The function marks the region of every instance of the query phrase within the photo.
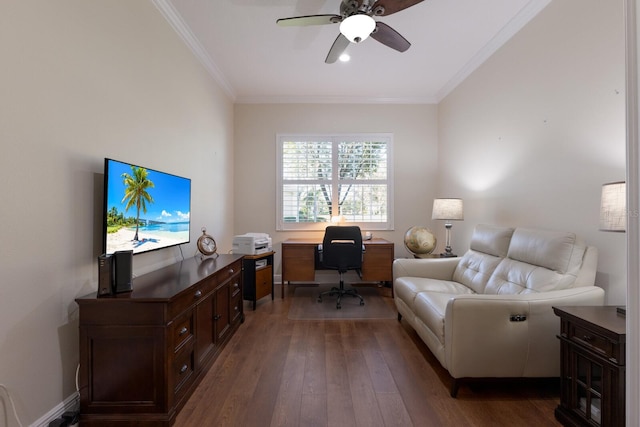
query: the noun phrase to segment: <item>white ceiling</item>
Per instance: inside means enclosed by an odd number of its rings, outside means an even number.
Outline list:
[[[353,59],[347,63],[324,64],[324,60],[339,31],[337,24],[318,26],[284,28],[276,25],[277,18],[319,14],[339,14],[340,0],[152,0],[206,68],[236,103],[312,102],[361,103],[437,103],[552,0],[427,0],[391,15],[376,18],[392,27],[412,43],[408,51],[401,53],[387,47],[370,38],[357,45],[351,44],[347,50]]]

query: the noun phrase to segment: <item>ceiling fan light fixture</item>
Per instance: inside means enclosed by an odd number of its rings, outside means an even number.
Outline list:
[[[344,19],[340,24],[340,31],[351,43],[359,43],[365,40],[374,30],[376,26],[376,22],[372,17],[365,14],[355,14]]]

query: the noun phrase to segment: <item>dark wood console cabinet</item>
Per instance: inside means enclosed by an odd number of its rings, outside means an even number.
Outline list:
[[[556,417],[564,426],[589,426],[616,427],[625,425],[625,317],[619,314],[615,306],[583,306],[581,307],[554,307],[554,312],[561,318],[561,332],[559,336],[561,344],[561,401],[555,412]]]
[[[219,352],[244,319],[242,291],[242,255],[223,254],[215,258],[191,258],[135,278],[132,292],[99,298],[94,294],[75,299],[79,306],[79,339],[80,363],[79,378],[80,400],[80,421],[82,426],[171,426],[176,416],[212,363]]]

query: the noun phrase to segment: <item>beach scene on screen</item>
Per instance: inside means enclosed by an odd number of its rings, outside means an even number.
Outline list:
[[[121,250],[133,250],[134,254],[189,242],[190,196],[190,187],[191,183],[189,179],[108,159],[108,170],[106,187],[106,254]]]

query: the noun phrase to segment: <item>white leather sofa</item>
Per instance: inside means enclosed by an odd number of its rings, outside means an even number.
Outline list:
[[[559,340],[560,320],[553,312],[552,306],[587,305],[603,305],[604,291],[595,285],[597,248],[585,245],[574,233],[518,228],[509,228],[478,224],[474,230],[469,249],[463,256],[454,258],[396,259],[393,265],[395,302],[399,320],[403,319],[412,326],[453,379],[450,394],[455,397],[461,380],[470,378],[523,377],[558,377],[560,372]]]

